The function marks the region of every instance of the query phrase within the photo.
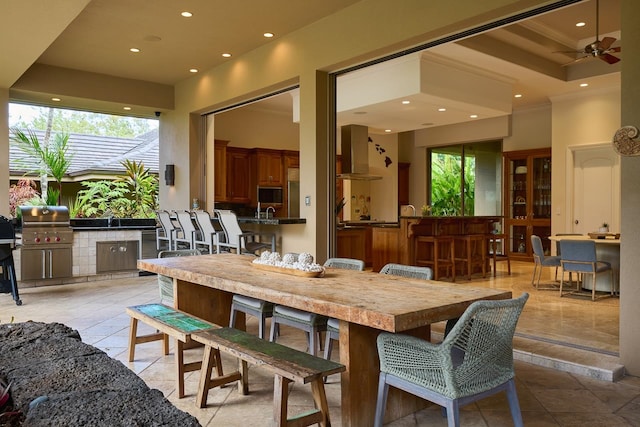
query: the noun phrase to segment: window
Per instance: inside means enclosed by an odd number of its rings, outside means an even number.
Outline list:
[[[431,171],[428,184],[431,213],[436,216],[467,216],[500,215],[501,209],[502,141],[492,141],[432,148],[428,150],[429,162]]]

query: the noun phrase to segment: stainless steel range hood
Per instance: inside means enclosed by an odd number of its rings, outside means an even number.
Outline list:
[[[350,180],[359,180],[368,181],[381,179],[383,177],[369,174],[368,153],[368,146],[369,142],[368,133],[368,127],[360,125],[346,125],[341,127],[342,169],[342,173],[337,175],[337,179]]]

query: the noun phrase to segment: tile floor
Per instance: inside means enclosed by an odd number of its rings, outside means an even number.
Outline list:
[[[531,263],[513,263],[513,274],[509,276],[499,269],[497,278],[461,280],[457,284],[512,289],[515,296],[526,290],[531,295],[519,323],[515,341],[517,386],[525,426],[640,426],[640,378],[627,376],[615,382],[594,379],[590,371],[564,372],[557,366],[553,369],[524,361],[540,362],[536,354],[551,353],[548,360],[576,359],[578,353],[584,353],[584,366],[595,365],[602,358],[616,359],[618,347],[618,298],[607,299],[595,302],[570,298],[559,298],[556,291],[535,291],[530,285]],[[160,390],[178,407],[196,416],[203,426],[269,426],[272,410],[272,377],[258,368],[251,368],[250,382],[251,392],[249,396],[240,396],[233,387],[210,390],[207,409],[195,408],[194,401],[199,372],[190,373],[186,380],[187,397],[178,400],[175,396],[173,353],[163,357],[160,342],[139,345],[136,350],[136,362],[127,362],[128,317],[124,313],[124,306],[158,301],[157,281],[153,275],[136,278],[21,289],[22,306],[16,307],[9,294],[0,294],[0,322],[20,322],[28,320],[63,323],[79,330],[84,341],[100,348],[132,369],[152,387]],[[464,407],[462,414],[462,426],[512,426],[506,398],[499,396]],[[390,426],[447,426],[438,407],[432,405],[417,413],[393,422]],[[326,387],[334,426],[341,426],[339,376],[332,376]],[[313,403],[308,388],[294,384],[290,399],[291,413],[311,408]],[[283,327],[280,342],[302,349],[306,346],[301,332]],[[201,350],[190,350],[188,357],[199,360]],[[258,324],[250,318],[247,328],[255,333]],[[435,337],[442,325],[434,325]],[[228,358],[225,362],[229,367],[234,362]]]

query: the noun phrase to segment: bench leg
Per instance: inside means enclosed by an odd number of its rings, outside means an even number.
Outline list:
[[[129,348],[129,362],[133,362],[134,361],[137,332],[137,319],[133,317],[131,317],[130,321],[130,325]]]
[[[213,388],[227,384],[234,381],[239,381],[239,389],[244,395],[248,394],[248,386],[247,365],[245,361],[240,361],[241,370],[224,375],[223,371],[221,355],[219,350],[208,345],[205,345],[202,363],[198,390],[196,398],[196,407],[205,408],[207,404],[208,391]],[[215,378],[211,378],[214,366],[215,367],[217,376]]]
[[[239,368],[240,376],[240,380],[238,383],[238,392],[243,395],[249,394],[248,367],[247,362],[241,359],[238,359]]]
[[[176,349],[175,353],[177,376],[177,382],[178,398],[182,398],[185,396],[184,385],[184,376],[185,372],[184,365],[184,343],[179,340],[176,340]]]
[[[283,427],[287,426],[288,401],[289,391],[289,383],[292,381],[288,379],[276,374],[274,380],[274,426]]]
[[[324,385],[324,382],[322,378],[314,380],[311,384],[312,392],[316,407],[322,415],[323,420],[319,423],[323,427],[330,427],[331,423],[330,422],[328,406]]]

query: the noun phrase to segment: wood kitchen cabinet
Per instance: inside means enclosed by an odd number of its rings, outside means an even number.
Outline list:
[[[358,259],[364,261],[367,268],[372,266],[372,226],[360,226],[356,227],[338,228],[336,235],[336,241],[337,257]]]
[[[226,176],[227,172],[226,159],[226,152],[229,141],[219,140],[215,140],[214,145],[214,198],[216,202],[220,202],[227,201],[227,191]]]
[[[214,147],[214,196],[216,202],[250,203],[251,165],[250,153],[248,149],[228,146],[229,141],[219,140],[215,140]]]
[[[250,188],[252,173],[251,162],[249,150],[235,147],[227,147],[226,156],[226,165],[227,169],[226,174],[227,201],[234,203],[250,203]]]
[[[530,260],[534,259],[531,244],[531,235],[537,235],[541,237],[545,253],[551,255],[551,243],[548,238],[551,232],[551,149],[543,149],[508,152],[504,153],[504,216],[507,240],[507,250],[511,259]]]
[[[257,181],[257,185],[266,186],[284,186],[283,156],[281,150],[261,149],[254,149],[252,152],[252,156],[255,167]]]

